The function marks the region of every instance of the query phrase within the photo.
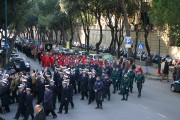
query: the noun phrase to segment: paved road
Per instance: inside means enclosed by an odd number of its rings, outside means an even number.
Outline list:
[[[151,80],[146,79],[146,81],[143,87],[142,97],[140,98],[137,97],[137,90],[135,84],[134,85],[134,89],[133,93],[130,94],[129,99],[128,101],[121,101],[122,96],[118,94],[112,94],[111,99],[111,101],[106,101],[106,99],[103,103],[103,110],[95,109],[94,109],[96,105],[97,104],[93,103],[90,105],[86,104],[89,102],[87,100],[81,101],[80,99],[80,95],[78,94],[74,96],[75,109],[70,108],[69,110],[69,114],[58,114],[58,118],[56,119],[65,120],[93,120],[91,119],[98,120],[180,120],[180,114],[179,116],[180,106],[179,102],[180,98],[180,94],[176,93],[170,92],[170,83]],[[17,108],[17,104],[10,105],[11,111],[12,112],[2,115],[6,120],[12,120],[15,114]],[[30,59],[27,59],[30,61],[32,68],[36,69],[40,69],[40,65],[36,62]],[[53,116],[48,116],[47,120],[51,120]],[[57,103],[56,107],[59,107],[59,103]],[[56,112],[58,111],[57,109]]]

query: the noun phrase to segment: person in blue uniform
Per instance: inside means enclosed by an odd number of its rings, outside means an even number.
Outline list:
[[[103,83],[98,75],[98,77],[97,78],[96,76],[96,81],[94,87],[95,95],[97,106],[95,109],[99,109],[98,108],[102,109],[104,107],[102,107],[103,93],[103,86],[104,88]]]

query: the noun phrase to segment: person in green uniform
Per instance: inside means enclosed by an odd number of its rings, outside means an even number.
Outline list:
[[[142,97],[141,96],[142,87],[145,81],[145,78],[142,72],[143,71],[138,70],[140,71],[137,71],[137,74],[135,76],[135,81],[137,84],[138,93],[138,97]]]
[[[113,84],[113,88],[114,88],[113,92],[115,95],[118,84],[119,74],[118,69],[115,68],[114,67],[111,75],[111,77]]]
[[[127,101],[128,99],[129,91],[129,87],[130,81],[128,77],[128,74],[126,73],[123,78],[122,85],[122,94],[123,98],[120,100],[124,100]]]
[[[129,88],[130,92],[132,93],[133,88],[133,84],[135,76],[135,74],[133,70],[131,68],[128,72],[128,76],[130,81]]]

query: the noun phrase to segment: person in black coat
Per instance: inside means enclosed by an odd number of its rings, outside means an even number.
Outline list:
[[[29,115],[31,115],[32,119],[33,120],[34,118],[34,114],[33,116],[34,111],[33,106],[33,95],[31,93],[31,89],[30,88],[26,88],[26,97],[25,104],[26,110],[25,108],[26,112],[25,110],[25,116],[24,120],[28,120]]]
[[[2,84],[0,92],[1,102],[2,107],[5,107],[6,112],[10,112],[9,105],[9,100],[8,102],[9,96],[9,90],[7,84],[7,82],[6,81],[2,81]]]
[[[46,83],[45,84],[45,80],[43,76],[37,86],[37,88],[38,92],[37,90],[38,98],[37,104],[39,104],[43,101],[44,97],[44,95],[45,87],[44,87]]]
[[[36,105],[35,108],[36,114],[34,120],[46,120],[46,115],[43,110],[41,106],[40,105]]]
[[[100,77],[96,77],[96,81],[94,87],[95,95],[97,106],[95,109],[99,109],[98,108],[102,109],[102,105],[103,95],[103,86],[104,88],[103,83],[100,79]]]
[[[53,120],[55,118],[57,118],[57,116],[55,112],[54,113],[53,99],[53,94],[52,90],[49,89],[49,85],[45,85],[44,99],[43,104],[44,110],[46,115],[48,116],[50,112],[53,116]]]
[[[84,100],[84,96],[86,96],[88,99],[88,93],[87,95],[88,89],[88,79],[85,72],[84,70],[80,81],[81,83],[81,96],[82,94],[81,100]]]
[[[69,113],[68,112],[68,98],[69,98],[68,94],[69,96],[68,92],[69,92],[68,88],[67,83],[63,81],[62,86],[63,86],[62,90],[62,94],[61,103],[59,108],[59,112],[57,112],[61,114],[64,106],[65,109],[65,114]]]
[[[25,104],[26,96],[26,92],[24,91],[24,87],[25,86],[21,85],[17,87],[19,88],[18,96],[19,102],[18,104],[18,108],[14,119],[18,119],[20,115],[23,115],[24,117],[25,113]]]
[[[50,89],[52,90],[53,94],[53,106],[55,110],[56,108],[56,102],[58,91],[57,87],[54,83],[56,82],[52,80],[50,82]]]
[[[108,102],[110,99],[110,87],[112,83],[112,82],[108,76],[109,75],[105,74],[105,77],[103,81],[104,89],[104,97],[105,99],[108,95]]]
[[[88,83],[88,88],[89,96],[89,100],[88,104],[91,104],[92,100],[93,102],[95,97],[93,96],[95,95],[94,90],[94,85],[96,80],[95,77],[92,77],[92,72],[87,73],[89,74]]]
[[[70,76],[70,84],[72,85],[74,92],[75,95],[77,93],[76,82],[76,77],[75,72],[76,71],[72,70]]]
[[[72,83],[71,85],[69,79],[67,79],[66,82],[67,82],[68,94],[68,101],[71,105],[72,108],[74,108],[73,95],[73,88]]]

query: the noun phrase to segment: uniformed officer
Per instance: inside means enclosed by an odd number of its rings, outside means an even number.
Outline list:
[[[23,115],[24,117],[25,113],[25,104],[26,96],[26,92],[24,91],[24,87],[21,83],[19,87],[18,85],[19,90],[18,95],[19,103],[18,104],[18,108],[14,119],[18,120],[20,115]]]
[[[96,76],[96,81],[94,87],[95,95],[97,106],[95,109],[99,109],[98,108],[102,109],[104,107],[102,107],[103,93],[103,82],[101,81],[99,75],[97,78]]]
[[[51,80],[50,83],[50,89],[52,90],[53,96],[53,104],[55,110],[56,108],[56,102],[58,91],[57,87],[54,83],[56,82],[53,80]]]
[[[43,103],[44,110],[46,115],[48,116],[50,112],[53,116],[53,120],[55,118],[57,118],[57,116],[55,112],[54,113],[53,99],[53,94],[52,90],[49,89],[49,85],[45,85],[45,89]]]
[[[120,100],[126,100],[127,101],[128,100],[129,88],[129,86],[130,82],[127,74],[127,72],[124,76],[122,84],[122,94],[123,98]]]
[[[69,113],[68,112],[68,96],[69,98],[68,94],[68,90],[67,83],[63,81],[62,84],[63,88],[62,89],[62,94],[61,103],[59,108],[59,112],[57,113],[62,113],[63,107],[65,110],[65,114]]]
[[[88,104],[91,104],[92,101],[94,101],[94,94],[95,96],[94,89],[94,85],[96,80],[95,77],[92,77],[92,72],[88,72],[89,76],[88,81],[88,90],[89,96],[89,100]]]
[[[86,75],[86,71],[83,71],[82,76],[80,82],[81,80],[81,96],[82,94],[81,100],[84,100],[84,96],[86,96],[88,99],[88,93],[87,95],[88,89],[88,79]]]
[[[114,88],[113,93],[115,94],[117,89],[119,76],[118,69],[114,68],[113,69],[111,76],[112,81],[113,85],[113,90]]]
[[[45,87],[44,87],[46,83],[45,82],[45,78],[42,76],[40,81],[37,86],[38,92],[37,90],[38,95],[38,99],[37,104],[39,104],[43,101],[44,95]]]
[[[145,81],[145,78],[141,70],[138,70],[136,75],[135,76],[135,81],[137,84],[138,93],[138,97],[141,97],[141,93],[142,87]]]
[[[135,76],[135,74],[133,70],[131,68],[128,72],[128,76],[130,81],[129,88],[130,92],[132,93],[133,88],[133,84]]]
[[[25,116],[24,120],[28,120],[29,115],[31,115],[32,120],[34,119],[34,114],[33,116],[34,111],[33,106],[33,95],[31,93],[31,89],[30,88],[26,88],[26,94],[25,107]]]
[[[107,98],[108,97],[107,101],[108,100],[109,102],[110,98],[110,87],[112,83],[112,82],[108,76],[109,75],[105,74],[105,77],[103,81],[104,87],[104,98]]]

